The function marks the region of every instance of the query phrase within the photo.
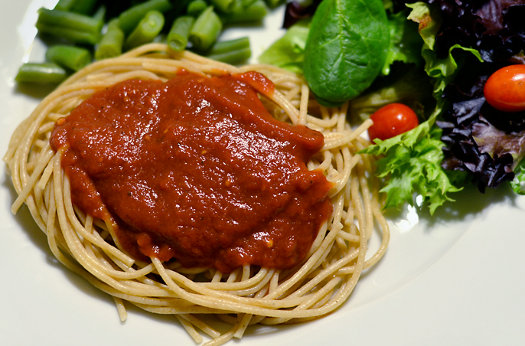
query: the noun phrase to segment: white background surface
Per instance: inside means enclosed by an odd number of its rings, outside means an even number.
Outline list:
[[[387,255],[375,269],[362,278],[350,300],[338,311],[318,321],[290,327],[250,329],[240,345],[318,345],[322,344],[339,345],[525,345],[525,198],[514,196],[503,188],[483,195],[471,190],[457,195],[457,202],[433,216],[412,214],[392,217],[392,238]],[[0,345],[117,345],[193,345],[192,341],[172,317],[154,316],[132,308],[125,323],[120,323],[112,300],[57,264],[48,250],[45,237],[32,221],[25,207],[15,217],[9,211],[14,195],[4,165],[0,165],[0,256],[2,268],[0,286]],[[13,79],[19,64],[42,53],[41,46],[34,44],[36,11],[42,5],[51,5],[55,1],[35,0],[17,0],[9,3],[0,13],[0,153],[5,153],[10,135],[18,123],[30,113],[39,100],[17,89]],[[252,46],[256,56],[279,35],[281,13],[274,12],[265,23],[265,30],[258,28],[226,32],[227,37],[248,33],[253,37]]]

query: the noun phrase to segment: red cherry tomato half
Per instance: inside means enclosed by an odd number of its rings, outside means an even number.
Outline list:
[[[384,140],[399,135],[416,127],[419,123],[417,116],[411,108],[403,104],[397,103],[392,103],[381,108],[370,116],[374,123],[368,130],[370,140],[377,138]]]
[[[487,81],[484,87],[484,95],[488,103],[493,107],[501,111],[510,112],[525,111],[525,64],[519,64],[517,65],[510,65],[502,68],[494,72]]]

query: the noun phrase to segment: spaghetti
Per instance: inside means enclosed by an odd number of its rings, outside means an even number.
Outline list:
[[[93,285],[113,297],[122,320],[126,318],[125,301],[153,313],[175,315],[197,344],[203,341],[203,335],[209,335],[209,344],[222,344],[233,338],[240,338],[249,325],[258,324],[272,325],[310,320],[331,313],[348,299],[363,272],[377,263],[385,253],[389,238],[388,226],[381,212],[377,183],[373,177],[374,162],[367,156],[358,155],[359,151],[368,145],[368,141],[359,136],[371,123],[366,121],[356,129],[352,129],[346,120],[347,105],[331,109],[320,106],[309,93],[308,87],[295,75],[270,66],[251,65],[238,68],[210,60],[188,52],[172,53],[164,44],[150,44],[131,51],[117,58],[100,61],[92,64],[72,76],[41,102],[30,116],[14,132],[5,158],[18,196],[12,207],[14,213],[25,203],[39,227],[46,233],[50,249],[58,260],[71,270],[83,276]],[[268,77],[275,84],[275,92],[261,99],[275,118],[294,124],[300,124],[324,133],[324,145],[320,153],[308,162],[308,169],[321,169],[332,185],[329,195],[334,208],[331,217],[321,228],[304,262],[292,269],[280,270],[245,265],[227,274],[211,268],[186,268],[176,261],[162,262],[154,257],[144,262],[133,259],[115,244],[111,222],[86,214],[72,203],[69,179],[61,167],[61,150],[53,151],[48,140],[57,120],[64,117],[96,91],[129,79],[168,80],[180,69],[211,76],[256,70]],[[210,314],[231,326],[226,330],[217,330],[207,323]],[[380,244],[373,254],[367,255],[368,242],[374,234],[380,237]]]

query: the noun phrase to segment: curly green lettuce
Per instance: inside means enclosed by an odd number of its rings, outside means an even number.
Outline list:
[[[462,189],[452,183],[450,178],[441,166],[443,155],[441,138],[441,130],[427,120],[414,129],[401,135],[383,141],[377,139],[375,144],[362,151],[368,154],[383,156],[378,160],[377,175],[385,180],[385,185],[380,191],[386,194],[385,208],[398,207],[406,203],[413,204],[415,195],[421,195],[431,214],[446,202],[453,200],[449,195]]]

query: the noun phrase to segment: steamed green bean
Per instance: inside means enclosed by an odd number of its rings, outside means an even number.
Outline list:
[[[151,10],[153,11],[148,11],[138,24],[134,30],[130,33],[125,42],[125,48],[130,49],[146,43],[152,42],[155,37],[159,34],[162,29],[164,25],[164,17],[162,13],[156,10]]]
[[[21,65],[15,78],[16,81],[20,83],[50,84],[57,84],[61,82],[67,78],[67,72],[61,67],[54,63],[34,63],[28,62]]]
[[[181,16],[176,18],[167,36],[167,43],[170,48],[175,51],[181,51],[185,49],[188,43],[189,34],[195,20],[192,16]]]
[[[197,50],[202,52],[210,48],[216,41],[222,29],[222,22],[214,10],[213,6],[210,6],[198,16],[190,31],[189,39]]]
[[[114,19],[109,22],[107,26],[106,31],[100,40],[96,47],[95,52],[95,59],[99,60],[106,58],[115,57],[121,54],[123,49],[124,40],[125,36],[118,23],[118,19]]]
[[[123,12],[118,16],[119,24],[124,33],[128,34],[137,27],[138,24],[147,13],[154,10],[160,12],[165,12],[171,8],[171,3],[167,0],[150,0],[131,7]]]
[[[92,61],[92,57],[90,51],[84,48],[67,45],[55,45],[48,48],[46,52],[46,59],[51,62],[53,62],[61,66],[72,70],[77,71],[88,64]]]

